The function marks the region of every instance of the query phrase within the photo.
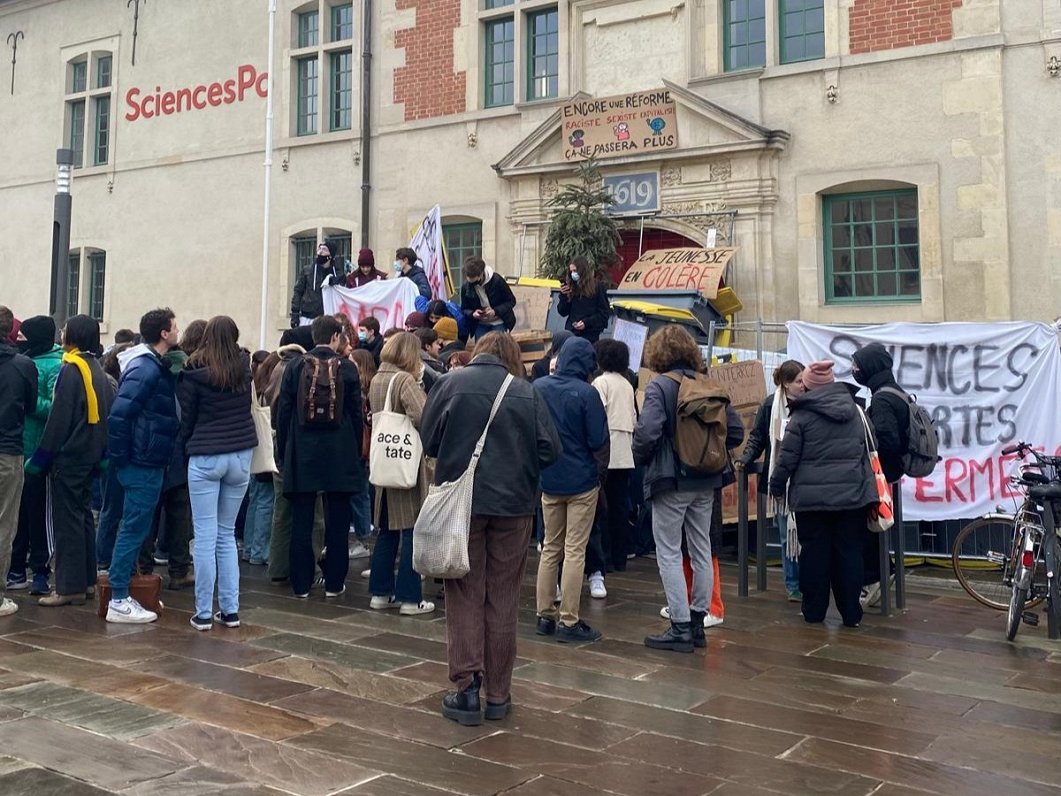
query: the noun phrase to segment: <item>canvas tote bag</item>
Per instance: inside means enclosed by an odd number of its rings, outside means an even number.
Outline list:
[[[894,510],[891,487],[884,476],[877,449],[874,436],[865,413],[859,408],[859,414],[863,424],[867,450],[878,498],[877,503],[869,507],[867,522],[867,526],[870,531],[877,533],[884,533],[891,529],[894,523]]]
[[[494,401],[488,421],[476,445],[467,468],[457,480],[431,486],[413,529],[413,569],[423,576],[458,580],[469,572],[468,544],[475,472],[492,422],[513,379],[510,373],[503,383]]]
[[[257,446],[253,449],[250,470],[251,475],[278,472],[275,462],[274,451],[274,440],[271,425],[270,408],[260,402],[253,380],[251,386],[252,400],[251,411],[258,442]]]
[[[392,411],[392,389],[401,374],[395,374],[388,385],[383,411],[374,411],[372,417],[372,440],[369,457],[369,479],[372,484],[382,488],[409,489],[417,484],[422,458],[422,444],[419,434],[410,418],[405,414]]]

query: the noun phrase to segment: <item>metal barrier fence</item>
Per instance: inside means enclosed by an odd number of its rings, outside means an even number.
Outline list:
[[[891,555],[895,558],[895,586],[894,605],[896,610],[903,610],[906,604],[905,585],[905,556],[902,511],[902,496],[898,485],[893,485],[895,524],[890,532],[878,534],[881,580],[880,614],[886,616],[891,613],[892,603],[889,572]],[[749,597],[749,520],[747,495],[749,474],[762,474],[762,464],[752,463],[737,473],[738,507],[738,596],[744,598]],[[765,494],[757,493],[756,500],[756,591],[767,592],[767,535],[771,520],[767,516],[767,502]]]

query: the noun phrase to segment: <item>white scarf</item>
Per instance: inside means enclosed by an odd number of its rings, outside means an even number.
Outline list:
[[[768,477],[772,478],[778,457],[785,428],[790,416],[787,396],[783,388],[779,386],[775,391],[774,399],[771,410],[769,433],[772,453],[770,461]],[[788,509],[788,484],[786,484],[786,491],[784,496],[775,506],[775,511],[780,512],[788,517],[787,532],[787,556],[794,561],[798,558],[800,548],[798,540],[795,515]]]

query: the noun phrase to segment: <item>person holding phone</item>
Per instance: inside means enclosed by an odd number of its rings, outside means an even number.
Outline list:
[[[611,314],[611,309],[607,294],[607,287],[596,275],[586,259],[582,257],[576,257],[570,263],[567,278],[562,282],[558,307],[559,314],[567,318],[565,328],[577,336],[585,339],[592,343],[596,343],[608,325]]]

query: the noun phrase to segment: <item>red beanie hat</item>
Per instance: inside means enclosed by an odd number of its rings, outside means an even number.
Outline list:
[[[805,389],[809,391],[819,387],[825,386],[835,381],[833,372],[834,362],[830,360],[812,362],[803,372],[802,378]]]
[[[374,254],[370,248],[361,248],[358,255],[357,260],[358,266],[367,265],[375,267]]]

